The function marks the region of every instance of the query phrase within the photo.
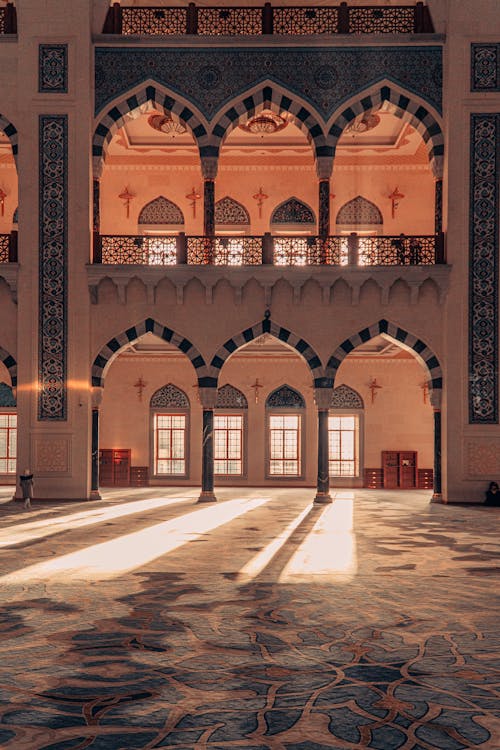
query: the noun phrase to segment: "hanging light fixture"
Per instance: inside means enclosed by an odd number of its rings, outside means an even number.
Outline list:
[[[364,133],[377,127],[380,122],[380,118],[377,114],[369,113],[356,118],[346,126],[345,131],[346,133],[350,133],[354,135]]]
[[[169,135],[173,138],[186,132],[186,129],[180,122],[173,120],[170,114],[162,115],[163,114],[153,113],[148,118],[148,122],[149,126],[158,131]]]
[[[287,126],[288,122],[282,117],[269,110],[264,110],[259,114],[254,116],[246,122],[239,125],[240,128],[245,131],[262,137],[265,135],[273,134],[282,130]]]

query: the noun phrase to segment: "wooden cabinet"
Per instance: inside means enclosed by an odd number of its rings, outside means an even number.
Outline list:
[[[417,451],[382,451],[383,486],[387,489],[398,489],[396,488],[408,489],[417,487]]]
[[[100,457],[99,466],[99,482],[100,486],[129,486],[130,482],[131,449],[101,449],[99,452]]]

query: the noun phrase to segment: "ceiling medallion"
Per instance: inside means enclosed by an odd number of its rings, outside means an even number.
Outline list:
[[[150,115],[148,118],[148,122],[149,126],[158,131],[169,135],[173,138],[178,135],[182,135],[186,132],[186,128],[181,123],[174,121],[170,115],[163,115],[156,113]]]
[[[345,133],[359,134],[364,133],[375,128],[380,122],[380,117],[376,114],[363,114],[362,118],[355,118],[345,129]]]
[[[288,123],[285,119],[269,110],[264,110],[260,113],[252,117],[246,122],[239,125],[240,128],[245,131],[263,137],[264,135],[273,134],[284,129]]]

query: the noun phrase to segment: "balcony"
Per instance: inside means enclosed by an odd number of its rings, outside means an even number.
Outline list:
[[[270,305],[274,286],[284,279],[292,287],[294,304],[300,304],[303,287],[312,280],[320,286],[323,303],[328,305],[335,282],[342,279],[351,290],[351,304],[358,304],[361,290],[366,281],[373,280],[380,289],[382,305],[388,303],[392,286],[401,280],[408,285],[412,305],[418,302],[422,285],[430,279],[435,285],[441,303],[446,295],[450,268],[445,262],[443,235],[407,236],[382,236],[340,235],[323,238],[315,236],[236,236],[188,236],[180,235],[103,235],[95,237],[93,262],[87,266],[87,271],[91,302],[98,305],[100,283],[106,279],[112,281],[116,288],[118,301],[124,305],[127,300],[127,287],[132,280],[138,279],[144,284],[147,303],[155,304],[158,285],[165,278],[175,286],[177,303],[183,304],[185,287],[195,278],[204,286],[207,305],[213,302],[213,291],[221,280],[226,280],[234,290],[235,304],[241,304],[244,287],[252,278],[263,288],[265,304]]]
[[[115,34],[125,36],[167,36],[171,35],[226,36],[260,36],[265,35],[288,36],[326,34],[358,35],[363,34],[410,34],[435,33],[428,8],[420,1],[414,5],[388,6],[350,6],[342,1],[338,6],[316,7],[310,5],[289,7],[273,6],[268,2],[261,7],[197,7],[194,2],[185,7],[128,7],[115,2],[108,12],[103,30],[103,34]]]

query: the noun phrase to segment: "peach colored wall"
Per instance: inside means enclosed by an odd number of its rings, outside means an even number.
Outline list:
[[[229,383],[240,389],[246,396],[249,403],[247,433],[247,476],[240,480],[230,480],[231,484],[269,485],[286,484],[314,486],[316,481],[317,455],[317,420],[310,372],[305,362],[297,355],[282,356],[270,353],[263,356],[233,355],[222,368],[219,385]],[[110,367],[106,377],[100,419],[100,448],[132,448],[132,466],[144,466],[150,464],[150,427],[149,404],[152,395],[160,387],[170,382],[185,391],[190,401],[190,471],[187,480],[173,480],[177,484],[196,484],[200,482],[202,411],[196,395],[194,370],[186,358],[176,354],[161,356],[118,356]],[[364,466],[370,468],[381,467],[381,450],[417,450],[419,467],[433,468],[433,419],[430,404],[424,404],[421,385],[425,378],[423,370],[415,360],[368,361],[346,358],[338,373],[337,384],[345,383],[359,392],[365,403],[365,433]],[[266,398],[275,389],[285,383],[299,391],[306,401],[303,467],[304,477],[298,480],[266,479],[265,470]],[[373,377],[382,385],[372,405],[367,385]],[[146,384],[141,402],[134,384],[140,376]],[[258,391],[258,403],[255,402],[255,391],[252,387],[257,379],[262,386]],[[222,484],[224,480],[216,478],[216,484]]]
[[[384,234],[434,234],[434,181],[429,167],[388,169],[366,168],[349,169],[341,168],[336,172],[335,166],[331,184],[335,197],[331,203],[331,233],[336,234],[335,218],[342,205],[360,194],[377,205],[382,213],[384,222],[382,229]],[[101,182],[101,233],[106,234],[136,234],[139,214],[144,205],[159,195],[163,195],[178,205],[184,213],[186,234],[201,234],[203,230],[203,199],[197,202],[195,219],[189,202],[185,197],[194,188],[203,196],[203,183],[199,166],[180,169],[156,168],[152,164],[149,169],[136,167],[126,171],[120,166],[105,166]],[[250,234],[260,235],[269,230],[272,211],[282,202],[293,196],[304,202],[312,208],[317,220],[318,208],[318,182],[314,164],[285,168],[267,169],[264,165],[256,171],[245,167],[225,166],[221,158],[216,184],[216,201],[228,195],[244,205],[251,217]],[[401,200],[393,220],[391,214],[391,202],[388,197],[396,186],[405,197]],[[125,206],[118,197],[126,187],[137,196],[130,202],[130,215],[127,220]],[[270,197],[264,201],[260,219],[256,201],[252,198],[261,188]]]
[[[10,233],[13,227],[13,215],[18,205],[18,185],[17,172],[13,162],[11,163],[0,162],[0,188],[7,194],[4,203],[4,210],[3,217],[0,210],[0,234]]]

